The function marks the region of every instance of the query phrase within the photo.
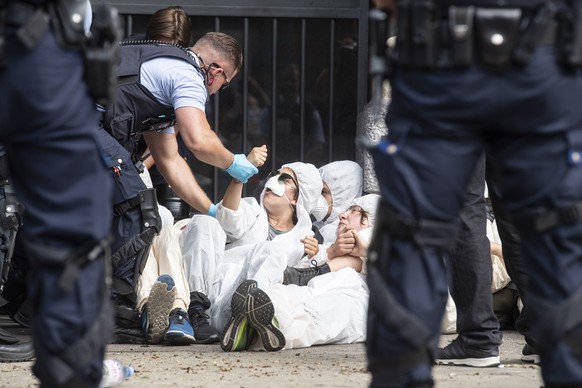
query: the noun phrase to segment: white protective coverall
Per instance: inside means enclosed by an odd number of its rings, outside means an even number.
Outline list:
[[[323,181],[328,185],[332,198],[332,212],[325,222],[319,220],[313,223],[318,228],[324,239],[324,244],[329,245],[335,241],[337,228],[340,214],[347,210],[355,199],[362,196],[363,182],[363,171],[361,167],[358,163],[348,160],[342,160],[329,163],[319,168],[319,172]]]
[[[223,207],[221,201],[217,206],[217,219],[203,215],[194,216],[183,232],[180,241],[183,255],[185,271],[191,291],[203,292],[212,303],[209,313],[212,325],[221,331],[230,317],[230,300],[237,286],[246,279],[255,279],[260,287],[268,288],[271,284],[282,283],[283,273],[287,265],[293,266],[300,260],[304,253],[303,245],[300,240],[306,236],[313,235],[309,212],[316,204],[323,186],[321,178],[316,167],[311,164],[297,162],[281,166],[291,168],[296,173],[299,192],[296,207],[297,222],[291,230],[268,241],[268,222],[266,209],[253,198],[243,198],[237,211]],[[264,189],[260,198],[264,198]]]
[[[305,287],[277,284],[263,290],[268,294],[275,308],[275,315],[286,340],[285,349],[305,347],[322,344],[333,344],[361,342],[366,339],[366,325],[369,294],[363,273],[357,273],[353,268],[346,268],[341,270],[314,277]],[[346,205],[346,209],[353,205],[358,205],[368,213],[368,220],[370,226],[358,232],[363,239],[369,244],[372,237],[376,210],[380,196],[376,194],[370,194],[355,199]],[[320,265],[327,261],[326,249],[320,249],[319,254],[314,257],[319,261]],[[254,344],[252,348],[256,349],[259,344]],[[304,258],[303,262],[310,262]]]

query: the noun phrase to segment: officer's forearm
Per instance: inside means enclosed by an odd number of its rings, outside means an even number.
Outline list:
[[[206,214],[212,202],[199,185],[186,161],[179,156],[170,163],[157,161],[156,166],[176,194],[191,206],[202,213]]]
[[[206,136],[204,142],[204,146],[191,151],[193,152],[196,158],[205,163],[224,169],[228,168],[232,163],[234,159],[233,153],[226,149],[220,140],[216,135]]]
[[[167,182],[178,195],[191,206],[197,210],[205,214],[212,203],[205,193],[198,184],[187,162],[179,155],[177,143],[175,135],[169,134],[150,132],[146,132],[143,136],[155,161],[157,168]]]
[[[183,107],[176,109],[176,114],[177,124],[175,128],[180,134],[187,148],[194,154],[196,158],[205,163],[224,169],[228,168],[232,163],[234,159],[234,155],[228,150],[224,146],[216,134],[211,128],[204,113],[200,110],[192,107]]]

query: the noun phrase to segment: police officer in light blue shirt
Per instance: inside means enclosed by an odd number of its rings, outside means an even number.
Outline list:
[[[203,214],[214,216],[216,212],[215,206],[197,182],[188,164],[178,152],[177,134],[179,133],[184,144],[199,160],[222,169],[243,183],[259,171],[241,154],[234,155],[226,149],[207,121],[205,109],[209,96],[228,86],[242,66],[242,53],[239,44],[231,37],[223,33],[211,32],[199,39],[190,50],[167,42],[146,40],[123,42],[120,49],[120,62],[117,74],[119,82],[116,101],[102,108],[100,139],[109,157],[111,174],[116,183],[114,193],[112,259],[114,282],[113,294],[117,308],[125,304],[130,310],[136,306],[135,284],[147,257],[148,246],[161,226],[153,189],[147,189],[139,176],[138,166],[143,150],[139,149],[139,138],[143,137],[158,170],[175,193],[189,205]],[[197,342],[218,340],[214,333],[207,339],[199,329],[195,336]]]

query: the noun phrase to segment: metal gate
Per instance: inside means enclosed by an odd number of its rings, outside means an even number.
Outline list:
[[[245,195],[255,194],[260,189],[259,182],[271,171],[285,163],[297,161],[311,162],[318,167],[331,161],[346,159],[355,160],[356,117],[368,100],[368,0],[317,0],[269,1],[261,0],[239,1],[233,0],[195,1],[176,1],[171,4],[149,1],[113,0],[112,3],[124,17],[127,35],[145,32],[150,15],[159,9],[172,5],[181,5],[191,17],[194,39],[209,31],[222,31],[236,38],[243,49],[244,64],[241,71],[228,88],[212,98],[206,110],[210,123],[228,149],[235,153],[246,153],[254,146],[266,144],[269,150],[268,162],[245,188]],[[200,184],[214,201],[220,199],[230,179],[226,173],[190,158],[189,162]]]

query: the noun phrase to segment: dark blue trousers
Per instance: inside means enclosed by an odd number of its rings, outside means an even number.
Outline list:
[[[25,207],[23,234],[27,241],[38,252],[29,258],[31,266],[29,292],[34,308],[33,335],[37,356],[34,371],[44,386],[58,386],[71,377],[89,386],[97,386],[101,377],[104,351],[108,337],[98,338],[92,354],[85,354],[89,360],[84,366],[70,365],[73,371],[69,376],[58,375],[48,363],[50,357],[41,356],[37,346],[57,356],[76,343],[92,326],[101,310],[105,293],[105,273],[104,260],[97,260],[81,268],[70,291],[58,286],[64,267],[64,259],[79,246],[94,244],[108,237],[111,220],[111,183],[96,139],[97,121],[95,107],[83,80],[84,73],[81,53],[75,50],[64,50],[56,42],[53,35],[49,30],[33,49],[26,48],[12,34],[7,41],[8,67],[0,72],[0,142],[6,146],[12,177],[18,198]]]
[[[465,70],[417,71],[396,68],[392,80],[392,99],[387,116],[388,138],[392,146],[385,153],[377,149],[373,154],[382,196],[399,216],[416,220],[431,220],[455,224],[474,168],[485,147],[494,165],[505,206],[515,219],[537,208],[567,208],[582,200],[582,168],[569,162],[570,151],[582,149],[582,110],[578,108],[582,97],[582,76],[579,70],[567,71],[557,66],[553,46],[539,47],[529,64],[523,68],[511,67],[504,72],[492,73],[475,66]],[[560,320],[554,309],[582,288],[582,222],[557,226],[540,234],[523,224],[518,228],[522,239],[524,265],[531,277],[532,308],[538,317],[535,321],[538,329],[545,320]],[[446,301],[447,270],[443,262],[444,251],[430,246],[422,247],[407,240],[395,239],[390,248],[383,276],[386,285],[400,304],[427,326],[436,338]],[[547,384],[582,385],[582,360],[576,358],[564,342],[559,340],[542,351],[542,375]],[[407,350],[407,346],[399,334],[379,323],[374,327],[376,346],[369,353],[370,357],[397,356]],[[405,372],[408,383],[431,380],[429,364],[419,364]],[[395,368],[388,363],[384,368]]]

